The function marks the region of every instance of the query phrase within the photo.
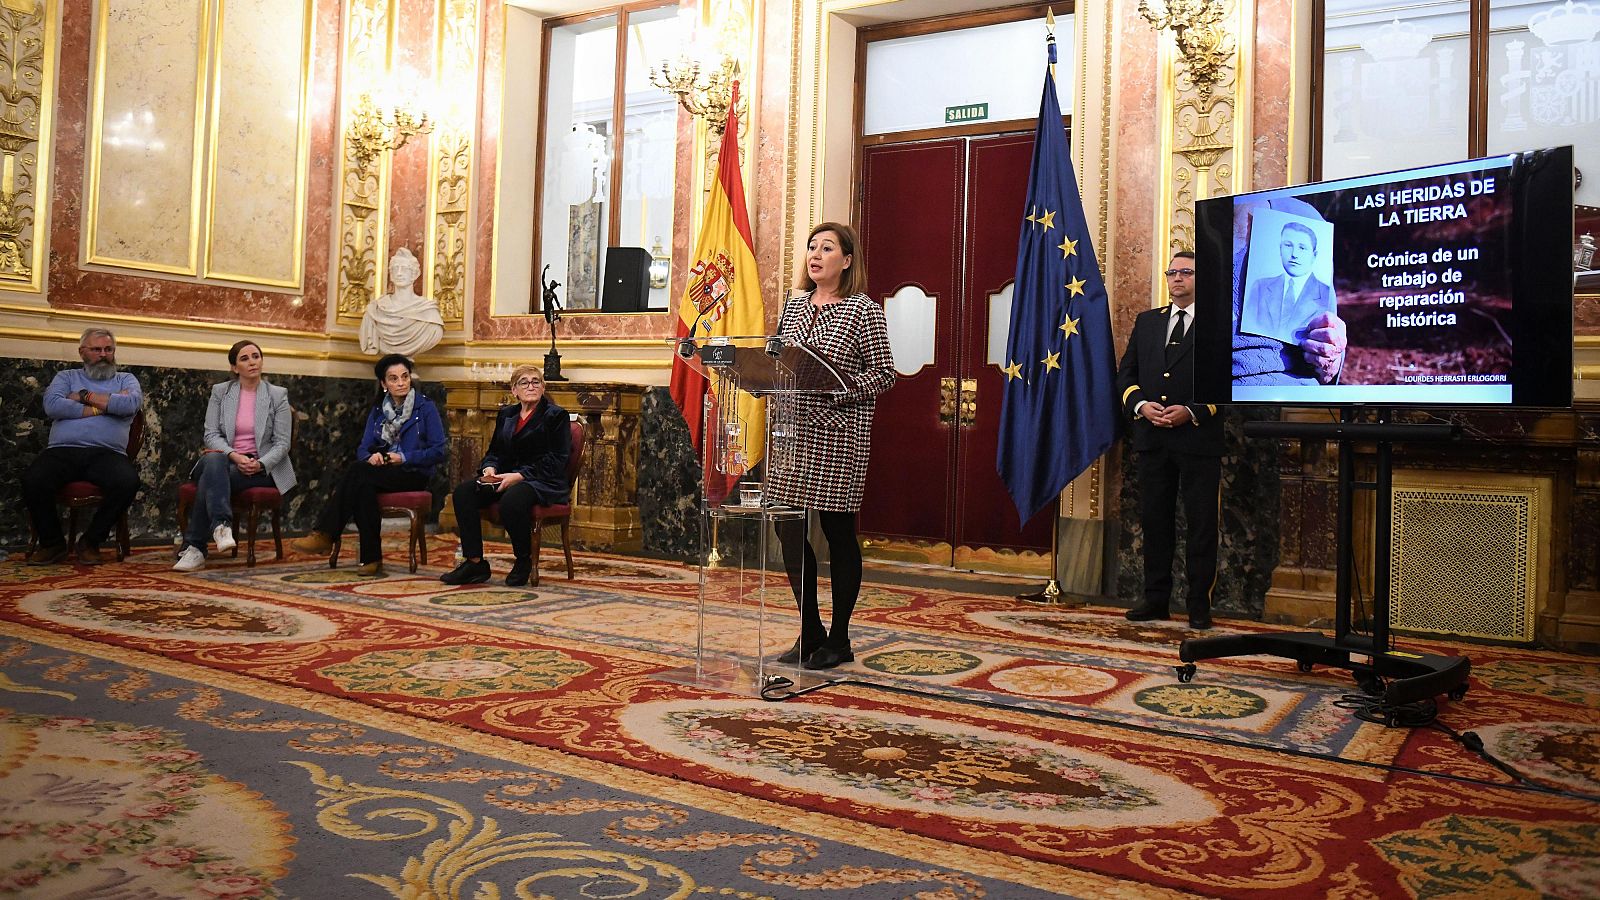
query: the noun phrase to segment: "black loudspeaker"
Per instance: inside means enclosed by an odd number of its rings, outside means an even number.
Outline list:
[[[614,247],[607,247],[601,308],[605,312],[644,312],[648,306],[649,284],[652,256],[648,250],[636,247]]]

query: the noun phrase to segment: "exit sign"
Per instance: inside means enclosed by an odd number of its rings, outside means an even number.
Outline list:
[[[987,119],[989,114],[989,103],[978,103],[965,105],[945,107],[945,124],[960,124],[979,121]]]

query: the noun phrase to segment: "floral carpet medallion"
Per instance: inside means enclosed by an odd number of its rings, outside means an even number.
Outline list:
[[[187,749],[169,730],[73,717],[28,716],[0,709],[0,855],[8,864],[0,873],[0,893],[23,892],[47,882],[50,896],[138,898],[234,898],[278,896],[269,886],[285,873],[293,842],[285,816],[254,792],[207,771],[200,753]]]
[[[1592,708],[1600,707],[1600,668],[1591,663],[1543,662],[1523,660],[1497,660],[1481,665],[1475,665],[1472,674],[1474,680],[1495,689],[1532,694]]]
[[[613,639],[619,638],[631,645],[677,653],[692,651],[701,620],[696,610],[685,607],[666,607],[627,602],[598,601],[552,609],[540,608],[520,618],[518,622],[566,635],[602,634]],[[747,610],[748,616],[732,612],[716,612],[709,609],[703,620],[705,646],[714,653],[753,654],[763,638],[766,653],[781,653],[793,642],[797,629],[793,615],[770,617],[759,636],[754,609]]]
[[[49,622],[125,635],[233,644],[272,642],[314,642],[336,633],[331,621],[307,610],[291,609],[259,601],[186,592],[133,589],[106,590],[60,589],[32,593],[17,602],[20,609]]]
[[[529,602],[540,598],[538,593],[521,589],[501,588],[493,589],[441,591],[426,599],[432,605],[447,607],[499,607]]]
[[[927,675],[942,676],[963,673],[977,668],[984,662],[981,658],[969,653],[949,649],[928,648],[899,650],[872,654],[863,659],[862,665],[873,671],[897,675]]]
[[[1542,722],[1517,722],[1474,728],[1490,754],[1538,779],[1546,780],[1583,793],[1600,794],[1600,726],[1579,723],[1546,721]]]
[[[1060,665],[1024,665],[1003,670],[990,676],[989,681],[1002,691],[1025,696],[1058,697],[1085,697],[1109,690],[1117,686],[1119,682],[1115,676],[1107,672],[1082,666]]]
[[[619,716],[624,729],[659,750],[712,769],[798,789],[922,815],[930,812],[959,819],[1026,825],[1032,828],[1097,828],[1168,826],[1209,821],[1221,814],[1212,797],[1161,771],[1027,737],[881,711],[868,712],[802,705],[779,707],[745,701],[682,700],[632,705]]]
[[[591,666],[557,650],[529,650],[482,646],[448,646],[414,650],[402,649],[369,653],[317,670],[320,675],[351,694],[386,694],[417,698],[440,699],[474,698],[509,692],[523,693],[552,691],[593,670]]]
[[[1394,833],[1372,842],[1375,849],[1398,870],[1400,883],[1415,897],[1580,898],[1600,897],[1600,825],[1567,823],[1547,826],[1494,817],[1450,815],[1426,822],[1418,829]]]
[[[1186,684],[1179,683],[1147,687],[1133,694],[1133,702],[1146,710],[1180,718],[1197,719],[1237,719],[1259,714],[1267,708],[1267,701],[1258,694],[1225,686]]]
[[[354,584],[365,580],[352,569],[329,569],[318,567],[308,571],[285,574],[273,574],[274,578],[290,584],[320,585],[335,584]]]

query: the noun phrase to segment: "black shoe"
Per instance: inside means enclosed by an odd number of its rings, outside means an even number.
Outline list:
[[[505,579],[505,585],[512,587],[519,587],[528,584],[530,574],[533,568],[531,560],[522,558],[517,558]],[[485,569],[487,573],[487,563]]]
[[[821,639],[808,640],[803,638],[797,638],[794,644],[788,650],[776,657],[775,662],[788,665],[799,663],[802,658],[802,646],[815,650],[825,642]]]
[[[37,548],[28,556],[27,564],[35,566],[48,565],[60,563],[66,560],[69,554],[69,547],[65,542],[50,546]]]
[[[1130,621],[1149,621],[1166,619],[1169,615],[1169,609],[1164,605],[1158,605],[1148,602],[1137,605],[1125,613],[1125,618]]]
[[[1209,612],[1203,612],[1196,614],[1190,614],[1188,621],[1188,625],[1190,629],[1199,631],[1208,630],[1213,627],[1213,622]]]
[[[854,660],[854,655],[850,646],[846,645],[842,648],[824,645],[811,654],[802,665],[809,670],[817,670],[830,669]]]
[[[471,561],[465,560],[452,570],[440,576],[439,580],[446,584],[457,585],[482,583],[488,581],[491,572],[489,564],[486,560]]]

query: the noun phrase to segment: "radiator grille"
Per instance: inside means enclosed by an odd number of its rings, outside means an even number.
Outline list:
[[[1409,631],[1526,642],[1534,639],[1539,516],[1537,491],[1508,490],[1437,490],[1395,487],[1393,495],[1390,626]]]

